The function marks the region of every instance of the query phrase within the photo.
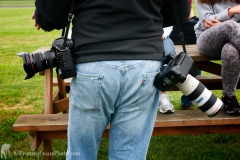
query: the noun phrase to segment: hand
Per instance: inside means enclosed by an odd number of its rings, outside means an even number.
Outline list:
[[[204,22],[204,26],[207,30],[208,29],[221,23],[222,22],[216,19],[213,19],[209,20],[205,19]]]
[[[165,38],[162,34],[162,40],[165,40]]]
[[[34,25],[37,30],[39,30],[41,28],[36,22],[36,20]],[[35,12],[33,12],[32,17],[33,20],[35,20]]]

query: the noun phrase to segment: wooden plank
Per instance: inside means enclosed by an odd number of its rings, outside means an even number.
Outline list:
[[[209,75],[199,75],[195,77],[197,79],[203,83],[212,83],[221,82],[222,84],[222,77],[221,76]]]
[[[50,131],[63,130],[67,130],[68,114],[37,114],[33,115],[21,115],[18,119],[14,124],[13,127],[13,131],[21,132],[28,131]]]
[[[221,126],[227,125],[231,125],[240,124],[240,116],[231,116],[225,113],[225,111],[223,110],[215,116],[210,118],[204,113],[199,110],[178,110],[171,114],[158,114],[156,120],[155,124],[155,128],[162,127],[175,127],[194,126],[208,126],[223,125]]]
[[[38,130],[39,138],[43,140],[43,139],[47,140],[56,139],[67,139],[67,130],[62,130],[58,131],[39,131]]]
[[[216,116],[211,118],[209,117],[199,110],[178,110],[171,114],[164,114],[158,113],[155,124],[155,128],[170,127],[175,127],[198,126],[214,126],[218,125],[222,126],[227,125],[240,125],[240,117],[238,116],[232,116],[228,115],[223,111],[222,111],[217,115]],[[13,127],[13,131],[21,132],[28,131],[54,131],[67,130],[68,114],[46,114],[40,115],[42,114],[36,115],[21,115],[15,123],[14,123]]]
[[[153,136],[171,135],[188,135],[209,134],[227,134],[236,133],[240,133],[240,125],[238,124],[236,125],[219,125],[201,126],[190,126],[172,127],[155,127],[153,132]]]
[[[187,54],[195,61],[205,61],[216,60],[220,60],[220,56],[219,58],[216,58],[204,56],[200,54],[199,54],[196,44],[192,44],[190,45],[186,45]],[[183,51],[182,45],[175,45],[175,49],[177,54]]]
[[[61,99],[53,103],[53,112],[56,113],[57,113],[68,110],[69,100],[69,98],[63,98],[65,99]]]
[[[213,62],[211,61],[202,61],[200,62],[195,62],[196,67],[200,70],[202,70],[209,73],[216,75],[221,76],[221,65]]]
[[[211,118],[207,116],[199,110],[178,110],[171,114],[164,114],[158,113],[155,124],[154,130],[152,136],[167,135],[174,135],[197,134],[219,134],[236,133],[240,133],[240,116],[231,116],[226,114],[223,109],[217,116]],[[63,139],[67,139],[67,126],[68,114],[47,114],[45,115],[26,115],[20,116],[13,126],[13,130],[18,132],[22,132],[32,130],[36,130],[38,135],[38,139],[42,140]],[[110,127],[108,126],[104,132],[102,137],[109,137],[109,131]],[[39,118],[34,118],[36,116]]]
[[[221,125],[201,126],[192,126],[172,127],[156,127],[154,128],[152,136],[172,135],[186,135],[209,134],[225,134],[236,133],[240,133],[240,125],[238,124],[236,125]],[[67,139],[67,131],[65,130],[63,131],[38,131],[39,137],[39,139],[43,140],[60,139]],[[109,129],[106,129],[103,134],[103,137],[109,137]]]

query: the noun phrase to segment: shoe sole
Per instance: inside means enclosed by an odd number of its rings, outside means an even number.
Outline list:
[[[227,110],[227,106],[225,104],[223,108],[227,111],[226,112],[227,114],[232,115],[240,115],[240,111],[231,111]]]
[[[165,112],[158,111],[163,114],[167,114],[174,113],[173,111],[169,110]]]
[[[227,109],[226,113],[230,115],[240,115],[240,111],[228,111]]]

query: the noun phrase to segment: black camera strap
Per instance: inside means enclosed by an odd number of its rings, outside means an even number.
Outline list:
[[[187,55],[186,47],[185,46],[184,37],[181,27],[179,20],[179,18],[177,12],[176,6],[174,0],[172,0],[172,5],[174,9],[175,19],[176,17],[177,26],[179,31],[179,35],[181,43],[182,43],[183,50]]]
[[[64,27],[62,31],[62,36],[64,36],[63,48],[67,47],[66,46],[68,33],[70,26],[73,16],[73,11],[75,0],[72,0],[72,1],[71,5],[70,10],[67,21],[67,25],[65,29]]]

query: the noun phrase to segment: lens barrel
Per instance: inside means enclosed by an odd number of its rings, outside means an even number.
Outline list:
[[[45,70],[50,68],[54,68],[56,65],[56,58],[55,53],[49,50],[45,52],[39,52],[31,54],[29,54],[26,52],[24,52],[18,53],[18,56],[22,57],[24,62],[23,61],[23,66],[25,71],[27,74],[28,75],[24,78],[27,79],[28,79],[32,77],[37,73]]]
[[[224,106],[222,101],[202,84],[202,83],[195,78],[188,74],[186,79],[183,83],[179,83],[176,85],[180,91],[182,91],[184,95],[188,97],[188,99],[198,106],[199,109],[204,112],[207,116],[212,117],[216,115],[221,109]]]

